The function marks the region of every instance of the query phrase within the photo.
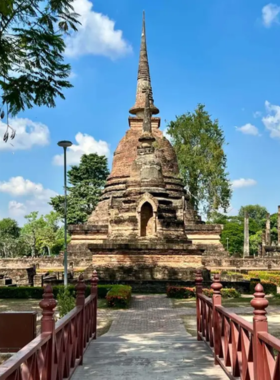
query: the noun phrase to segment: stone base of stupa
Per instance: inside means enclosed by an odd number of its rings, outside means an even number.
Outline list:
[[[203,250],[181,242],[165,243],[167,242],[128,242],[130,241],[113,242],[108,240],[101,244],[93,243],[71,245],[69,255],[75,255],[88,256],[92,255],[92,269],[96,269],[99,277],[101,281],[156,281],[160,280],[165,281],[194,281],[195,271],[199,268],[203,268],[202,261],[202,256]]]

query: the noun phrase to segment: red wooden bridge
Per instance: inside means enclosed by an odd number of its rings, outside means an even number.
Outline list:
[[[253,322],[250,323],[233,313],[228,312],[221,304],[221,285],[219,275],[215,275],[212,287],[214,293],[213,298],[209,298],[202,294],[202,281],[201,271],[196,272],[196,291],[197,337],[199,347],[204,346],[203,340],[213,354],[213,366],[221,367],[229,379],[254,380],[280,380],[280,341],[268,333],[268,325],[266,315],[266,310],[268,303],[261,284],[256,285],[254,297],[251,303],[253,310]],[[85,284],[81,277],[76,287],[76,307],[64,317],[55,324],[54,317],[54,310],[56,305],[51,286],[47,285],[44,289],[43,300],[39,303],[42,309],[41,334],[30,343],[0,366],[0,380],[57,380],[70,379],[77,367],[82,365],[84,354],[91,340],[96,339],[97,305],[97,287],[98,279],[95,271],[92,278],[91,295],[85,299]],[[179,379],[188,379],[188,368],[186,363],[186,374]],[[107,378],[98,375],[90,378],[100,379]],[[96,361],[92,360],[90,365],[94,368]],[[133,370],[128,378],[134,379]],[[92,342],[91,347],[97,344]],[[191,342],[190,347],[195,347]],[[163,340],[159,345],[163,346]],[[209,354],[206,358],[209,362]],[[182,361],[178,364],[182,367]]]

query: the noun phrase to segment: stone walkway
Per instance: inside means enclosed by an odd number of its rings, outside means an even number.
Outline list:
[[[172,308],[171,300],[162,295],[149,296],[134,296],[130,310],[114,312],[114,320],[109,332],[91,343],[84,356],[84,363],[74,373],[73,380],[91,379],[98,380],[111,380],[115,379],[126,380],[207,380],[213,380],[228,379],[221,368],[213,365],[213,356],[204,343],[198,341],[186,332],[181,319],[182,310]]]

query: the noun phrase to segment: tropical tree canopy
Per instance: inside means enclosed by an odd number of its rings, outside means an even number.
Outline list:
[[[225,144],[225,140],[223,132],[217,120],[212,121],[210,116],[206,110],[204,105],[199,104],[193,113],[189,112],[176,118],[176,120],[169,123],[167,128],[167,132],[171,137],[171,141],[176,152],[181,176],[187,189],[191,196],[191,201],[196,208],[200,206],[208,216],[213,212],[221,208],[225,213],[229,205],[231,194],[231,188],[226,169],[227,159],[223,147]]]
[[[68,80],[71,68],[69,64],[64,62],[64,54],[65,48],[64,35],[72,31],[76,31],[79,23],[78,16],[74,11],[73,0],[0,0],[0,95],[2,99],[2,107],[0,114],[2,120],[6,111],[14,115],[26,108],[31,108],[35,105],[40,106],[45,105],[49,107],[55,107],[55,97],[64,98],[63,90],[72,86]]]

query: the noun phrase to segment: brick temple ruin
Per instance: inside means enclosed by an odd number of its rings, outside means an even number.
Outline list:
[[[146,279],[190,278],[191,269],[202,265],[202,255],[226,254],[220,241],[221,225],[206,225],[194,209],[180,177],[176,154],[171,144],[160,129],[161,118],[154,116],[160,113],[154,102],[147,51],[145,21],[143,16],[143,21],[135,105],[128,111],[134,116],[128,116],[129,128],[119,144],[114,154],[112,170],[107,180],[101,199],[96,208],[85,224],[68,226],[71,236],[69,252],[81,255],[92,255],[93,265],[104,279],[115,274],[116,279]]]

